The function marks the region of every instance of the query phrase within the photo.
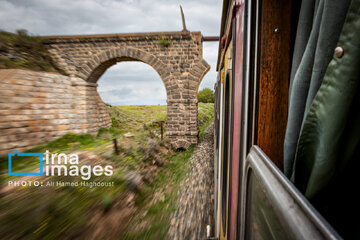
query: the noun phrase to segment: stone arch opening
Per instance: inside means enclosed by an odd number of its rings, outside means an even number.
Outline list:
[[[167,101],[169,96],[176,94],[179,89],[170,83],[172,82],[171,71],[167,65],[163,64],[161,60],[149,53],[136,49],[124,47],[105,50],[95,55],[87,62],[82,65],[78,70],[78,77],[82,78],[89,84],[93,84],[96,88],[89,89],[87,92],[87,98],[92,104],[87,104],[92,106],[95,100],[92,99],[95,95],[98,114],[89,114],[89,115],[99,119],[93,119],[89,122],[97,122],[96,124],[97,128],[106,127],[110,125],[104,125],[102,120],[108,116],[103,112],[107,111],[104,105],[104,100],[99,93],[97,83],[99,80],[107,70],[117,64],[120,64],[126,62],[138,62],[146,65],[153,70],[161,80],[163,85],[163,89],[165,89],[165,100],[163,104],[168,106],[173,104]],[[167,108],[168,122],[172,127],[172,120],[171,113]],[[91,113],[93,112],[90,108]],[[166,127],[166,132],[168,128]]]
[[[105,40],[95,38],[90,40],[90,47],[91,51],[78,53],[74,52],[67,52],[66,58],[60,61],[65,61],[70,75],[84,80],[87,86],[86,95],[86,116],[88,122],[87,127],[88,131],[96,133],[101,128],[110,126],[111,122],[104,104],[99,96],[96,83],[108,68],[119,62],[126,61],[140,61],[149,65],[158,73],[165,86],[167,103],[167,120],[166,135],[175,148],[187,148],[192,144],[198,144],[198,137],[197,92],[201,81],[205,74],[209,71],[210,67],[201,55],[201,41],[194,41],[194,51],[190,52],[184,48],[182,41],[193,41],[191,37],[201,37],[196,35],[180,36],[180,42],[175,43],[168,48],[157,45],[156,39],[139,38],[138,40],[129,36],[129,43],[123,44],[117,44],[123,38],[110,38],[115,44],[110,47],[113,42],[106,42],[107,47],[103,47]],[[141,41],[135,45],[143,44],[142,40],[147,43],[146,47],[132,47],[133,41]],[[59,53],[64,54],[53,49],[55,55]],[[69,58],[72,53],[75,58]],[[54,45],[63,41],[61,40]]]
[[[204,76],[209,70],[209,66],[206,61],[201,58],[189,65],[190,69],[186,71],[177,69],[178,67],[174,67],[170,62],[166,64],[159,58],[147,52],[134,48],[121,46],[121,47],[107,49],[93,55],[87,61],[77,68],[77,76],[83,79],[90,84],[95,84],[107,69],[117,63],[123,61],[140,61],[149,65],[157,72],[165,85],[167,100],[167,122],[166,135],[175,148],[187,148],[192,144],[198,143],[197,102],[197,91],[201,81]],[[93,96],[96,95],[98,99],[101,99],[97,91],[90,90],[89,95]],[[103,120],[95,125],[94,130],[100,127],[104,127],[107,125],[102,125]],[[104,111],[104,107],[98,107],[101,111],[101,118],[106,118]],[[89,120],[92,122],[98,120]]]
[[[139,61],[125,60],[127,61],[121,61],[109,67],[97,81],[97,89],[100,96],[104,103],[112,105],[167,105],[166,98],[167,100],[166,89],[158,73],[149,65]]]
[[[197,62],[193,68],[191,69],[190,74],[190,75],[194,76],[198,79],[198,83],[196,86],[196,94],[198,93],[200,85],[203,79],[206,74],[210,69],[210,67],[207,62],[203,59],[201,61]]]
[[[83,64],[79,67],[79,71],[77,75],[81,78],[89,82],[94,83],[99,79],[108,68],[119,62],[126,61],[140,61],[149,65],[158,73],[160,77],[163,80],[166,90],[168,87],[171,76],[171,70],[159,59],[153,55],[144,51],[138,49],[127,47],[121,46],[123,47],[108,49],[103,51],[91,57],[90,60]]]

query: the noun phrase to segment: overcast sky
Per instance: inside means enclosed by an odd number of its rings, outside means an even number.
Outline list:
[[[14,32],[18,29],[26,29],[33,35],[60,35],[83,34],[118,33],[139,32],[176,31],[182,31],[182,26],[179,5],[182,5],[185,15],[187,28],[191,31],[201,31],[204,36],[212,36],[219,35],[220,27],[220,20],[222,0],[0,0],[0,29],[7,31]],[[166,104],[166,95],[165,88],[158,74],[149,65],[139,62],[121,62],[108,69],[98,82],[100,95],[105,102],[115,105],[120,104]],[[218,44],[214,42],[204,42],[203,58],[211,65],[211,69],[203,79],[199,89],[207,87],[213,89],[216,77],[216,61]]]

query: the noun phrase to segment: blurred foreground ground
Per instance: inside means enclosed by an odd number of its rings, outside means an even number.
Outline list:
[[[169,239],[174,240],[183,240],[181,239],[192,240],[205,239],[206,235],[206,225],[214,226],[214,154],[214,125],[213,123],[206,128],[203,139],[196,148],[192,156],[189,161],[191,165],[187,177],[181,187],[179,193],[179,207],[173,215],[169,232]]]
[[[80,158],[80,164],[97,165],[112,165],[115,173],[110,177],[92,177],[88,182],[114,183],[113,186],[104,187],[74,186],[48,186],[38,187],[32,186],[20,187],[8,186],[8,181],[41,181],[45,183],[61,181],[84,181],[78,177],[63,176],[57,177],[9,177],[7,171],[7,157],[0,158],[0,239],[166,239],[172,219],[176,214],[179,205],[178,193],[187,185],[191,167],[195,162],[189,160],[193,153],[194,147],[184,151],[174,151],[166,140],[161,140],[159,122],[164,121],[166,126],[166,106],[114,106],[108,108],[114,125],[109,129],[102,129],[96,137],[86,134],[79,135],[68,134],[55,141],[37,147],[27,152],[43,152],[47,149],[53,153],[77,153]],[[199,103],[199,116],[200,138],[207,138],[203,131],[213,120],[213,104],[203,104]],[[38,166],[30,164],[19,163],[14,165],[14,169],[18,171],[29,171],[36,170]],[[114,154],[113,141],[115,137],[118,142],[120,155]]]

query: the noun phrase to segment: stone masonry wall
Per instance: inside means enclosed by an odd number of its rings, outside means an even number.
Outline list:
[[[77,77],[69,77],[53,73],[36,72],[27,70],[0,70],[0,155],[5,155],[9,152],[16,150],[23,151],[44,142],[55,139],[68,132],[79,133],[90,133],[95,134],[100,128],[111,126],[111,120],[108,114],[105,106],[97,92],[96,88],[96,84],[87,82]]]
[[[59,36],[52,36],[44,37],[46,46],[53,55],[56,63],[72,77],[80,78],[90,83],[96,83],[103,73],[111,66],[121,61],[140,61],[148,64],[154,68],[158,73],[163,81],[166,89],[168,109],[167,135],[175,148],[185,148],[198,142],[197,109],[197,94],[198,88],[203,77],[210,68],[206,62],[202,57],[202,37],[200,32],[162,32],[156,33],[111,34],[101,35]],[[96,114],[93,119],[88,121],[94,121],[91,131],[96,131]],[[162,39],[170,42],[169,46],[160,43]],[[89,90],[88,96],[97,95]],[[89,104],[88,108],[92,108]]]

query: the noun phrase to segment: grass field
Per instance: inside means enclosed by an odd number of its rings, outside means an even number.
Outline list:
[[[43,152],[47,149],[53,153],[63,153],[78,152],[81,159],[98,164],[111,164],[114,168],[114,174],[110,177],[92,177],[89,181],[115,182],[113,187],[58,187],[54,186],[9,188],[3,187],[0,191],[0,239],[62,239],[77,238],[86,239],[96,236],[97,239],[111,238],[118,239],[165,239],[168,230],[170,214],[177,208],[176,200],[180,183],[186,176],[188,168],[188,160],[192,154],[194,146],[185,151],[177,151],[171,148],[166,138],[161,142],[160,135],[159,121],[166,121],[166,106],[114,106],[109,108],[110,115],[113,123],[111,128],[100,130],[98,136],[68,134],[54,141],[29,150],[29,152]],[[203,104],[199,103],[199,125],[201,138],[204,130],[213,120],[213,104]],[[0,174],[2,183],[6,183],[10,180],[20,179],[7,176],[7,158],[0,158],[1,169]],[[49,182],[64,181],[82,181],[77,177],[62,176],[60,177],[38,177],[39,181]],[[141,182],[134,189],[128,176],[141,176]],[[38,168],[36,164],[30,165],[18,164],[15,169],[20,170],[25,168],[29,170]],[[112,140],[117,139],[120,151],[119,155],[114,154]],[[129,132],[135,136],[125,139],[124,134]]]

